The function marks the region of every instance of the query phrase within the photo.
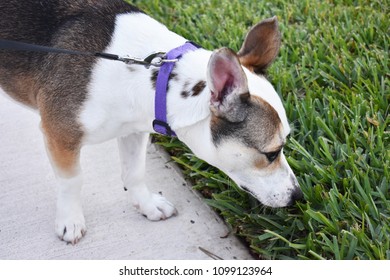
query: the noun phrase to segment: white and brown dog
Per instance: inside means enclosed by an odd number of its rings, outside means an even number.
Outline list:
[[[150,192],[145,184],[145,156],[149,133],[153,132],[155,93],[158,82],[159,68],[131,65],[89,56],[74,56],[62,54],[0,50],[0,85],[12,98],[39,111],[48,154],[58,181],[56,232],[60,238],[67,242],[75,243],[84,235],[86,228],[80,197],[82,177],[79,161],[81,147],[86,144],[97,143],[117,137],[123,170],[121,176],[139,211],[151,220],[165,219],[177,213],[175,207],[162,196]],[[247,35],[241,49],[237,54],[226,47],[212,52],[199,47],[183,53],[170,74],[166,98],[167,122],[178,137],[199,157],[222,170],[241,187],[267,206],[280,207],[289,205],[303,196],[298,183],[282,152],[290,128],[279,96],[263,74],[278,53],[281,40],[276,17],[262,21],[254,26]],[[125,54],[142,58],[155,51],[167,52],[185,44],[186,39],[174,33],[136,8],[120,0],[24,0],[0,1],[0,39],[10,40],[65,49]]]

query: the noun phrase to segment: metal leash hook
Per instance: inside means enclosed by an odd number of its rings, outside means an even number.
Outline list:
[[[166,55],[166,53],[162,52],[156,52],[151,54],[144,59],[145,62],[149,63],[149,66],[144,66],[148,69],[150,65],[154,66],[155,67],[160,67],[164,62],[163,63],[164,58]]]
[[[165,59],[167,53],[163,52],[156,52],[149,55],[144,59],[135,58],[129,56],[121,57],[117,60],[119,60],[129,65],[134,64],[143,65],[147,70],[151,66],[157,67],[161,67],[164,63],[169,62],[175,62],[179,61],[176,59],[168,60],[170,59]]]

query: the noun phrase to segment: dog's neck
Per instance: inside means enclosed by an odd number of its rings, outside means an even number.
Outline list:
[[[203,49],[199,49],[184,54],[180,60],[176,63],[169,80],[167,94],[167,119],[170,126],[175,131],[193,124],[208,117],[210,113],[209,105],[210,103],[210,92],[207,88],[206,79],[207,66],[211,53]],[[117,35],[125,37],[121,40],[127,41],[123,47],[127,46],[126,50],[135,56],[143,57],[155,51],[163,51],[167,52],[184,44],[186,39],[168,30],[164,25],[145,15],[141,14],[133,15],[119,16],[117,22],[117,29],[121,30],[122,26],[127,26],[127,34],[121,33]],[[143,99],[146,103],[145,97],[148,96],[148,102],[154,104],[155,92],[155,82],[156,74],[159,68],[155,68],[145,69],[141,66],[129,66],[139,74],[148,78],[139,80],[150,89],[148,93],[142,93]],[[152,112],[148,110],[148,118],[154,118],[154,109]],[[138,27],[142,21],[142,30]]]
[[[100,103],[113,106],[111,119],[120,119],[122,127],[129,127],[119,133],[154,132],[153,128],[156,79],[159,68],[153,67],[147,69],[140,65],[127,65],[120,63],[100,60],[93,73],[89,94],[101,99]],[[167,94],[167,119],[170,126],[177,134],[181,138],[185,137],[186,129],[210,116],[210,91],[206,85],[207,66],[211,52],[203,49],[187,52],[176,64],[169,79]],[[168,30],[165,26],[144,14],[126,14],[117,17],[116,28],[111,43],[105,51],[121,55],[129,55],[134,57],[143,58],[152,53],[158,51],[167,52],[185,43],[186,39]],[[93,128],[95,120],[89,122]]]
[[[206,85],[206,76],[207,66],[211,52],[203,49],[199,49],[185,54],[176,63],[168,82],[167,99],[167,119],[173,131],[193,124],[207,117],[210,113],[209,107],[210,95]],[[140,26],[139,22],[143,21],[142,30],[133,25],[129,30],[130,44],[135,45],[134,51],[136,56],[142,57],[154,51],[163,51],[167,52],[184,44],[188,40],[180,36],[169,30],[162,24],[147,16],[142,14],[126,16],[117,20],[118,25],[122,24],[122,20],[130,27],[131,22],[135,22]],[[155,85],[153,79],[158,68],[150,67],[148,75],[153,78],[143,82],[153,82],[153,98],[155,91]],[[138,41],[134,43],[134,38]]]
[[[208,62],[210,58],[211,52],[203,49],[198,50],[185,54],[177,63],[174,70],[175,75],[171,78],[167,99],[167,116],[168,122],[179,138],[190,147],[192,151],[200,157],[207,158],[203,153],[208,153],[215,148],[212,144],[211,138],[210,123],[211,114],[210,105],[211,92],[207,85],[206,78]]]
[[[169,123],[174,131],[190,126],[206,118],[210,115],[210,90],[207,86],[206,77],[207,65],[211,52],[200,49],[186,54],[177,62],[173,71],[173,74],[169,82],[169,89],[167,93],[167,118]]]

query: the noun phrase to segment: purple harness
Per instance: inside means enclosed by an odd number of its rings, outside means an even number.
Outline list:
[[[155,119],[153,122],[153,129],[158,133],[169,136],[176,136],[175,132],[171,128],[167,121],[167,92],[169,77],[175,65],[175,62],[164,62],[160,68],[157,78],[156,82],[155,105]],[[193,51],[201,47],[191,42],[187,42],[183,45],[169,51],[166,55],[166,60],[173,60],[178,59],[184,54],[189,51]]]

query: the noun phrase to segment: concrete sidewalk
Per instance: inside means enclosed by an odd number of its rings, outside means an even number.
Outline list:
[[[84,147],[82,153],[82,163],[84,178],[82,196],[88,233],[76,246],[68,245],[58,239],[54,232],[55,206],[55,180],[45,150],[41,133],[38,127],[39,121],[38,115],[5,98],[0,91],[0,259],[211,259],[200,247],[224,259],[251,259],[247,249],[232,235],[221,239],[229,232],[223,221],[209,208],[187,184],[175,166],[168,162],[169,158],[164,152],[151,145],[147,156],[147,183],[153,191],[163,193],[178,209],[179,215],[165,221],[157,222],[149,222],[132,207],[121,182],[119,157],[115,140],[98,145]]]

